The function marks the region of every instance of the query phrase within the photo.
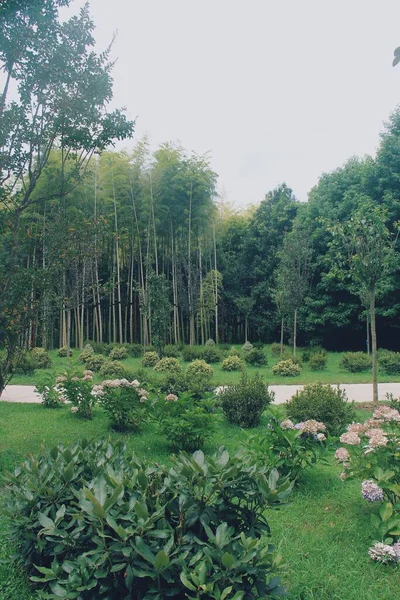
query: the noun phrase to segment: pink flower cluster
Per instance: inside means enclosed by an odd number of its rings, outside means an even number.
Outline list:
[[[174,401],[174,402],[178,400],[178,396],[174,394],[171,393],[169,394],[165,397],[165,400],[170,401]]]
[[[378,562],[386,564],[389,563],[400,563],[400,543],[398,542],[392,546],[379,542],[373,545],[369,550],[368,553],[371,559]]]
[[[382,501],[384,497],[383,490],[372,480],[366,480],[362,482],[362,486],[361,491],[363,498],[371,502]]]
[[[361,441],[361,440],[358,434],[352,431],[348,431],[350,432],[345,433],[340,436],[340,441],[347,444],[352,445],[360,445]]]
[[[350,455],[347,449],[340,447],[342,448],[338,448],[335,453],[335,458],[340,462],[345,463],[349,460],[350,456]]]
[[[383,405],[376,409],[373,415],[374,418],[389,422],[391,421],[400,422],[400,413],[397,409],[393,409],[386,405]]]
[[[147,399],[148,393],[144,388],[137,389],[141,384],[136,380],[130,382],[124,378],[122,379],[108,380],[104,380],[101,384],[93,386],[92,391],[93,395],[101,397],[105,395],[105,390],[110,389],[114,389],[123,387],[128,388],[134,388],[137,392],[141,399],[141,401],[145,401]]]
[[[322,432],[326,432],[326,427],[324,423],[317,421],[313,419],[308,420],[295,424],[288,418],[280,423],[280,427],[283,429],[293,429],[300,430],[302,433],[316,436],[319,441],[323,441],[326,440],[326,435]]]

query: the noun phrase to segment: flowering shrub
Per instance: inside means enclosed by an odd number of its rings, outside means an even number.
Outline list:
[[[68,353],[68,347],[66,346],[62,346],[64,347],[59,348],[56,353],[58,357],[67,357]],[[72,356],[72,351],[70,348],[70,356]]]
[[[223,388],[218,394],[218,399],[227,420],[242,427],[253,427],[259,424],[261,415],[265,409],[274,400],[274,393],[270,391],[260,375],[256,375],[252,380],[244,373],[237,384]]]
[[[128,350],[127,348],[123,346],[118,346],[120,347],[114,347],[111,351],[109,355],[109,359],[112,360],[123,360],[127,358],[128,356]]]
[[[38,347],[30,350],[29,352],[34,369],[46,369],[52,367],[52,361],[50,356],[48,352],[43,348]]]
[[[160,433],[166,437],[174,449],[190,451],[202,448],[206,440],[211,436],[214,431],[215,425],[215,417],[200,402],[196,402],[190,394],[181,394],[179,398],[173,394],[169,394],[164,398],[159,399],[154,407],[155,415]]]
[[[224,359],[221,366],[222,370],[227,371],[235,371],[242,370],[246,367],[244,363],[239,356],[232,355]]]
[[[300,366],[291,359],[286,359],[288,360],[283,360],[274,365],[272,369],[273,374],[282,376],[287,377],[292,377],[296,376],[300,374],[301,370]]]
[[[142,361],[142,365],[145,367],[154,367],[160,359],[159,355],[154,351],[149,351],[151,352],[145,352]]]
[[[256,367],[259,367],[267,365],[267,359],[263,350],[257,348],[253,348],[245,352],[244,358],[247,363]]]
[[[271,469],[276,468],[282,476],[286,476],[291,480],[297,480],[307,468],[313,466],[324,457],[326,450],[326,424],[313,420],[295,424],[289,419],[280,422],[276,417],[272,415],[266,428],[260,433],[250,436],[246,443],[246,451],[257,464],[266,465]]]
[[[212,339],[208,339],[205,343],[205,347],[215,347],[215,345],[216,345],[214,340]]]
[[[203,377],[209,379],[213,376],[213,368],[203,360],[195,360],[189,364],[186,370],[186,378],[197,377]]]
[[[304,386],[303,390],[299,391],[286,403],[287,413],[289,418],[296,421],[305,421],[309,419],[313,419],[323,422],[331,435],[339,435],[345,428],[347,424],[351,422],[354,417],[354,411],[353,404],[347,402],[347,398],[345,392],[338,387],[333,389],[330,385],[324,385],[320,383],[314,383]]]
[[[37,384],[35,390],[41,397],[42,401],[42,405],[46,408],[57,408],[61,406],[65,400],[62,394],[60,384],[60,378],[54,379],[54,376],[48,375],[43,382]]]
[[[171,357],[165,357],[158,361],[153,369],[158,372],[175,373],[179,373],[181,370],[181,366],[177,358]]]
[[[365,500],[379,505],[377,512],[371,514],[371,523],[381,541],[370,548],[369,554],[372,559],[381,562],[400,562],[400,556],[398,539],[400,535],[400,476],[398,465],[400,438],[400,411],[384,405],[375,410],[372,418],[363,423],[353,423],[347,427],[348,431],[340,437],[340,441],[347,446],[337,450],[335,455],[337,459],[343,466],[343,470],[340,476],[342,480],[356,477],[361,479],[361,494]]]
[[[354,373],[359,372],[366,371],[370,369],[372,364],[372,359],[368,354],[361,352],[345,352],[342,357],[339,364],[342,368],[350,372]]]
[[[25,565],[36,569],[35,583],[39,584],[42,595],[48,599],[67,598],[117,599],[128,598],[195,598],[237,600],[241,598],[282,597],[283,591],[276,576],[277,567],[267,537],[271,535],[265,509],[282,505],[291,493],[292,485],[279,477],[278,473],[256,465],[249,458],[240,455],[232,456],[222,448],[215,456],[207,457],[201,452],[173,457],[170,466],[159,466],[140,461],[120,443],[105,441],[88,442],[84,440],[68,447],[60,445],[25,460],[14,472],[6,475],[5,512],[9,521],[11,539]]]
[[[92,354],[86,359],[85,364],[86,368],[96,372],[101,370],[100,369],[102,368],[106,361],[106,359],[103,355],[99,354]]]
[[[83,350],[79,355],[79,361],[83,363],[86,363],[87,359],[91,357],[94,353],[94,349],[93,348],[90,344],[86,344]]]
[[[125,371],[123,365],[117,361],[106,360],[100,369],[100,374],[103,376],[113,376],[120,377],[124,375]]]
[[[93,375],[91,371],[85,371],[82,378],[79,377],[68,372],[65,377],[59,378],[60,390],[65,399],[72,404],[71,412],[75,412],[78,417],[89,420],[92,419],[93,413],[93,408],[96,402],[96,398],[92,393],[92,382]]]
[[[99,385],[93,386],[93,392],[99,403],[109,415],[111,429],[122,432],[138,430],[147,418],[147,409],[148,395],[147,391],[141,388],[138,381],[129,382],[127,379],[117,379],[115,380],[105,380]]]

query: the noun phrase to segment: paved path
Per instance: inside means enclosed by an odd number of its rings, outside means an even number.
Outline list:
[[[34,391],[34,386],[29,386],[11,385],[6,387],[1,399],[9,402],[32,403],[36,403],[40,402],[40,398]],[[372,401],[372,384],[342,384],[339,386],[346,391],[347,396],[350,401],[361,402]],[[302,389],[303,385],[271,385],[269,388],[275,392],[275,404],[281,404],[285,402],[298,390]],[[400,383],[381,383],[379,386],[379,400],[385,400],[386,393],[391,393],[396,397],[400,397]]]

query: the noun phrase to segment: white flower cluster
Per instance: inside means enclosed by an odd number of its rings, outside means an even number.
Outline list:
[[[391,563],[400,563],[400,542],[398,542],[392,546],[379,542],[373,545],[369,550],[368,553],[371,559],[384,564]]]
[[[303,433],[315,436],[320,442],[326,440],[326,435],[322,432],[326,432],[326,427],[324,423],[317,421],[313,419],[308,420],[295,424],[288,418],[280,423],[280,427],[283,429],[294,429],[299,430]]]

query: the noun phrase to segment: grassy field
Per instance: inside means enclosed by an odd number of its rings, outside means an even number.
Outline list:
[[[259,368],[251,366],[246,367],[247,372],[250,376],[257,372],[262,374],[268,384],[304,384],[318,381],[319,382],[334,384],[339,383],[371,383],[371,371],[356,373],[350,373],[339,366],[343,352],[328,352],[327,368],[322,371],[312,371],[307,363],[303,363],[300,375],[293,377],[285,377],[274,375],[271,369],[280,359],[272,356],[269,346],[265,346],[265,352],[268,362],[267,366]],[[67,367],[67,359],[58,357],[55,351],[50,352],[54,366],[50,369],[43,369],[35,371],[34,375],[15,375],[12,380],[12,384],[34,385],[50,373],[54,375],[63,373]],[[136,377],[139,370],[143,373],[139,379],[143,380],[147,378],[147,374],[156,379],[158,375],[152,368],[144,369],[141,364],[141,358],[129,358],[120,362],[132,376]],[[214,374],[213,382],[216,386],[232,383],[238,380],[241,372],[227,372],[222,370],[221,363],[213,364]],[[78,361],[79,351],[74,349],[70,363],[70,367],[80,371],[84,371],[84,365]],[[400,375],[389,375],[379,372],[379,382],[400,382]],[[180,359],[183,370],[189,364]],[[95,383],[100,382],[102,378],[96,374]],[[301,356],[301,350],[298,355]]]
[[[272,529],[272,541],[282,555],[286,566],[281,575],[293,600],[398,600],[400,586],[400,569],[373,564],[366,553],[374,538],[369,522],[370,507],[360,496],[360,481],[342,483],[338,477],[339,469],[332,458],[330,465],[321,465],[304,475],[289,504],[278,511],[270,511],[269,516]],[[109,435],[107,420],[101,409],[97,408],[92,422],[79,421],[66,407],[55,410],[45,409],[39,405],[13,404],[2,402],[0,406],[0,469],[11,468],[19,463],[26,454],[38,451],[43,443],[53,445],[59,442],[72,442],[82,437],[97,438]],[[111,435],[114,439],[123,437],[129,448],[148,460],[168,461],[170,454],[168,447],[151,424],[141,433],[129,436]],[[0,562],[0,600],[32,600],[36,597],[20,568]],[[232,451],[239,447],[247,433],[226,423],[220,414],[217,431],[204,449],[209,454],[223,444]],[[0,519],[0,559],[8,557],[12,551]],[[358,418],[366,418],[366,412],[358,410]],[[259,429],[267,425],[265,417]]]

